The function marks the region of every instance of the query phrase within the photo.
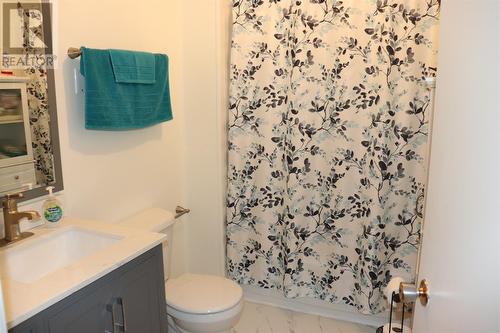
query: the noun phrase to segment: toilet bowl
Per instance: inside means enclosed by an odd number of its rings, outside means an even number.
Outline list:
[[[172,213],[158,208],[153,208],[144,211],[119,223],[123,226],[155,232],[159,232],[167,234],[167,240],[163,245],[164,270],[166,283],[165,290],[170,333],[227,333],[238,322],[243,308],[243,292],[241,287],[236,283],[226,278],[212,275],[186,274],[176,278],[169,278],[171,259],[171,252],[169,248],[173,241],[172,232],[173,225],[176,221]]]
[[[230,332],[230,329],[236,325],[239,320],[243,307],[243,302],[241,301],[234,308],[218,313],[203,315],[198,314],[194,316],[192,314],[183,312],[167,306],[167,312],[169,315],[169,321],[170,333],[175,333],[175,330],[180,333],[225,333]]]
[[[241,287],[234,282],[222,277],[208,275],[186,274],[178,278],[168,280],[166,286],[167,314],[172,317],[173,321],[180,332],[199,333],[210,332],[212,333],[227,332],[238,322],[243,306],[243,295]]]

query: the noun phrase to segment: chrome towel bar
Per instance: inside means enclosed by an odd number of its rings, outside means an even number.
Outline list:
[[[190,211],[190,209],[187,209],[180,206],[177,206],[175,210],[175,217],[176,219],[184,215],[189,213]]]

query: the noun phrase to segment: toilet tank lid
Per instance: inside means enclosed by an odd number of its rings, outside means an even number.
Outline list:
[[[128,227],[140,229],[145,231],[156,232],[160,232],[166,229],[172,225],[175,221],[175,216],[172,212],[159,208],[149,208],[135,215],[118,222],[120,225]]]
[[[223,277],[188,273],[176,278],[167,280],[165,289],[167,305],[179,311],[195,314],[212,314],[222,312],[230,309],[237,305],[243,298],[243,292],[241,287],[233,281]]]

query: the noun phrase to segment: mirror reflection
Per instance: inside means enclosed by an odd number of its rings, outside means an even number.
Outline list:
[[[3,162],[9,162],[8,159],[24,156],[28,156],[27,147],[27,143],[26,132],[24,126],[24,120],[22,104],[22,89],[0,89],[0,124],[3,125],[2,130],[0,133],[0,159],[7,160]]]
[[[55,124],[55,101],[48,100],[54,96],[54,89],[51,63],[46,61],[51,50],[50,11],[46,4],[39,1],[15,2],[0,0],[3,33],[0,45],[2,57],[0,65],[0,195],[26,191],[32,197],[43,194],[43,189],[49,185],[55,185],[58,190],[62,187],[57,185],[56,169],[60,159],[54,145],[57,138]]]

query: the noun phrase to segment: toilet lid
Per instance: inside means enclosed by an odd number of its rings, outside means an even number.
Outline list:
[[[208,314],[220,312],[227,310],[238,304],[242,298],[243,294],[242,289],[238,284],[228,279],[221,277],[208,275],[184,274],[181,277],[167,280],[165,287],[166,299],[167,305],[172,307],[180,311],[196,314]]]

